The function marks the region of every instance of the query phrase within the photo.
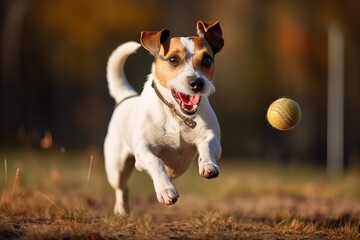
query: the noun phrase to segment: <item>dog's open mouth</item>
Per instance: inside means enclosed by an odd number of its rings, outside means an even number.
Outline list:
[[[180,106],[182,111],[186,114],[189,115],[195,114],[197,110],[202,96],[196,95],[191,96],[183,93],[172,90],[172,94],[174,98]]]

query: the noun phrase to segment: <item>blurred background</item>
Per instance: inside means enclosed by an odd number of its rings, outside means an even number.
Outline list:
[[[5,153],[7,149],[49,149],[61,152],[72,150],[97,149],[100,153],[114,104],[108,93],[105,68],[108,56],[122,42],[139,39],[140,31],[168,28],[174,36],[195,35],[197,20],[211,21],[220,20],[226,47],[215,57],[217,69],[215,83],[217,91],[210,99],[219,119],[222,130],[223,157],[239,159],[277,160],[284,163],[301,162],[325,166],[327,158],[328,72],[328,31],[331,24],[337,25],[344,39],[344,107],[343,122],[339,122],[338,128],[343,130],[343,136],[339,137],[346,166],[360,165],[360,2],[348,0],[289,1],[281,0],[262,1],[252,0],[195,1],[191,0],[174,1],[164,0],[106,0],[102,1],[86,0],[2,0],[0,7],[1,32],[0,107],[0,147]],[[265,116],[270,103],[282,96],[291,98],[298,102],[302,109],[301,123],[291,131],[281,132],[273,129],[267,122]],[[152,57],[142,48],[137,54],[130,57],[126,65],[127,77],[139,92],[151,67]]]

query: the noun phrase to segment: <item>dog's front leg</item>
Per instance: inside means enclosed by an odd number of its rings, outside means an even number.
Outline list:
[[[208,179],[217,177],[220,171],[220,170],[216,162],[216,160],[220,159],[221,153],[221,147],[219,138],[215,135],[211,134],[206,137],[204,141],[200,142],[198,146],[199,159],[198,160],[199,170],[199,174],[203,177]]]
[[[167,173],[163,161],[154,154],[149,146],[143,145],[139,145],[136,150],[137,154],[136,155],[136,161],[135,166],[137,170],[141,171],[145,170],[152,178],[157,197],[158,201],[161,203],[168,205],[174,204],[178,200],[179,195],[173,184],[171,179]]]

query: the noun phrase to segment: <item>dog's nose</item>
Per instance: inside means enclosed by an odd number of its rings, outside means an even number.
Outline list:
[[[205,81],[203,80],[205,79],[199,78],[195,78],[190,80],[189,84],[191,88],[194,93],[198,93],[199,92],[203,89]]]

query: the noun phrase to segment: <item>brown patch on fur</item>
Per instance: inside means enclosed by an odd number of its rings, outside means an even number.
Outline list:
[[[195,46],[195,53],[192,60],[195,68],[200,69],[200,70],[208,79],[209,80],[213,80],[215,72],[215,66],[214,61],[211,67],[206,67],[202,65],[202,62],[205,56],[209,56],[210,57],[214,60],[214,55],[210,45],[209,44],[205,39],[198,37],[192,37],[193,42],[194,40]]]
[[[180,41],[180,38],[172,38],[163,45],[165,46],[161,46],[160,50],[156,58],[155,63],[155,75],[160,84],[167,89],[166,83],[170,80],[175,78],[179,73],[186,58],[186,51],[183,45]],[[179,66],[174,66],[169,63],[168,59],[173,56],[177,56],[179,60]]]

